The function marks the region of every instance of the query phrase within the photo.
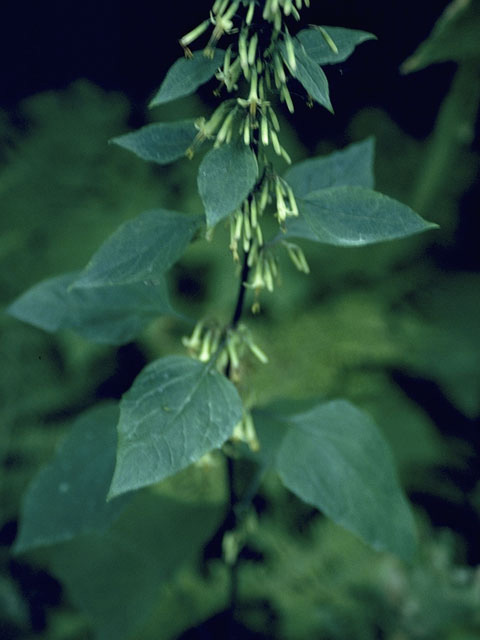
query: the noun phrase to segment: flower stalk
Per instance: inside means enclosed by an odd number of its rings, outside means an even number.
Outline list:
[[[222,37],[230,36],[222,64],[215,75],[220,84],[214,94],[218,96],[224,91],[228,96],[208,119],[203,118],[195,122],[198,132],[188,152],[191,157],[196,147],[206,140],[213,140],[213,147],[218,148],[225,144],[243,144],[255,152],[260,177],[249,194],[228,218],[230,240],[229,245],[234,261],[242,264],[237,301],[231,323],[226,327],[202,320],[195,326],[191,335],[182,340],[190,355],[204,362],[210,361],[236,383],[241,382],[246,361],[249,356],[264,364],[268,362],[267,356],[255,342],[248,328],[241,321],[247,291],[254,291],[253,313],[260,311],[259,295],[263,291],[273,292],[279,275],[277,249],[283,245],[296,268],[305,273],[310,272],[304,254],[298,246],[288,242],[265,244],[262,225],[266,215],[273,215],[283,232],[289,219],[298,216],[298,208],[292,188],[275,171],[270,153],[282,158],[289,165],[292,160],[281,142],[279,121],[273,103],[281,101],[290,113],[294,113],[294,103],[287,84],[297,67],[294,42],[284,22],[290,15],[298,21],[302,7],[310,5],[308,0],[265,0],[262,12],[255,0],[215,0],[209,19],[187,34],[180,41],[188,56],[190,44],[213,26],[203,55],[213,58],[214,48]],[[231,522],[223,541],[225,562],[230,566],[231,580],[230,609],[233,617],[237,595],[237,562],[240,549],[238,541],[239,522],[235,512],[237,497],[234,487],[234,458],[227,458]],[[251,413],[247,409],[235,428],[227,448],[235,456],[235,443],[244,443],[254,451],[258,451],[259,443]]]

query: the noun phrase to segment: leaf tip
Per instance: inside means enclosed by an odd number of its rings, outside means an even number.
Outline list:
[[[5,314],[14,318],[18,319],[15,313],[15,307],[17,300],[18,299],[16,299],[6,307],[3,311]]]
[[[114,475],[106,497],[106,502],[108,503],[110,502],[124,493],[124,491],[123,491],[117,487],[117,484],[115,480],[115,475]]]
[[[113,144],[119,146],[123,146],[121,139],[124,137],[122,136],[117,136],[113,138],[111,138],[108,140],[108,144],[111,145]]]
[[[420,232],[431,231],[440,229],[440,225],[434,222],[432,222],[423,218],[423,217],[419,216],[421,223],[420,221],[421,226],[419,227],[418,232]]]
[[[20,533],[14,543],[11,549],[11,553],[13,556],[17,556],[21,555],[27,551],[28,547],[24,543],[22,539],[22,534]]]
[[[45,327],[34,322],[29,313],[25,308],[24,303],[25,299],[24,297],[29,291],[17,298],[10,304],[4,309],[4,313],[16,320],[42,328]]]
[[[105,499],[108,504],[119,497],[142,488],[145,485],[141,483],[136,483],[126,480],[123,474],[124,469],[117,459],[116,465],[110,485]]]
[[[162,104],[158,101],[158,97],[156,96],[154,96],[150,101],[148,104],[148,108],[151,109],[157,106],[159,106],[159,104]]]
[[[408,58],[400,65],[399,70],[401,75],[406,75],[416,70],[418,66],[419,61],[418,60],[415,56],[412,56]]]

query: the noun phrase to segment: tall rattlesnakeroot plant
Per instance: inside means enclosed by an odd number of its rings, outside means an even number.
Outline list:
[[[404,205],[374,190],[372,139],[368,139],[327,156],[310,159],[293,165],[282,141],[278,112],[284,105],[293,115],[298,98],[332,111],[327,78],[321,67],[345,61],[359,44],[375,37],[366,32],[336,27],[295,28],[309,0],[215,0],[209,17],[180,40],[185,55],[173,64],[150,105],[154,107],[193,94],[199,86],[215,78],[218,105],[211,115],[192,120],[155,123],[114,139],[115,143],[148,161],[164,165],[181,158],[204,154],[198,173],[198,189],[205,211],[195,216],[164,209],[149,211],[126,223],[104,242],[82,271],[53,277],[35,286],[10,305],[9,314],[50,332],[68,328],[98,343],[122,344],[134,339],[150,321],[163,314],[178,316],[169,302],[165,275],[193,241],[212,241],[216,225],[228,225],[231,257],[238,265],[238,295],[229,322],[200,317],[183,341],[185,355],[166,356],[146,365],[118,406],[112,403],[93,408],[78,418],[54,460],[35,478],[26,495],[16,550],[22,552],[39,547],[57,547],[54,565],[69,584],[75,600],[91,615],[100,637],[128,637],[146,617],[162,579],[210,539],[223,522],[223,554],[231,575],[230,606],[233,611],[237,597],[238,559],[251,502],[266,470],[275,471],[287,489],[374,547],[411,559],[416,544],[412,515],[397,480],[390,451],[370,417],[344,399],[313,401],[300,410],[287,401],[257,408],[245,374],[245,363],[268,366],[268,358],[242,317],[260,312],[263,296],[277,294],[280,252],[286,252],[297,270],[308,275],[310,268],[298,241],[306,240],[349,248],[406,237],[435,227]],[[218,505],[189,504],[160,495],[154,486],[195,463],[205,474],[216,450],[224,451],[228,490],[227,518]],[[135,541],[140,551],[151,543],[163,550],[160,559],[138,567],[143,561],[121,557],[125,541]],[[132,604],[120,613],[105,593],[109,578],[120,582],[126,575],[125,597]],[[239,494],[235,482],[237,460],[247,457],[256,467],[251,486]],[[83,543],[91,550],[81,566],[74,557]],[[304,89],[304,96],[292,91],[292,80]],[[80,587],[88,574],[90,590]],[[102,592],[102,606],[96,605],[97,592]]]

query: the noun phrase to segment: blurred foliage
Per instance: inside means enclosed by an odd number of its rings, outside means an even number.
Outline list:
[[[406,566],[392,556],[375,554],[347,532],[321,517],[315,517],[301,532],[293,519],[285,528],[286,504],[281,504],[255,528],[250,539],[254,549],[263,554],[263,564],[246,561],[242,577],[242,586],[251,601],[267,599],[273,604],[278,637],[300,639],[316,637],[369,639],[379,637],[394,640],[407,639],[450,639],[474,629],[478,632],[480,621],[478,603],[480,592],[480,574],[476,571],[455,565],[452,559],[452,541],[446,531],[432,538],[427,526],[423,525],[421,553],[414,566]],[[271,489],[279,500],[278,489],[272,480]]]
[[[480,8],[477,0],[453,0],[446,8],[436,23],[430,35],[418,48],[413,55],[403,63],[402,68],[404,72],[408,72],[421,69],[431,64],[451,60],[458,62],[469,61],[478,61],[480,57],[480,44],[478,38],[478,31],[480,27]]]
[[[407,566],[387,555],[375,553],[285,492],[273,478],[266,477],[246,531],[240,580],[241,623],[272,638],[302,639],[470,640],[480,635],[480,584],[478,570],[468,566],[470,538],[463,534],[471,525],[480,534],[480,480],[478,473],[480,394],[480,275],[458,269],[458,231],[471,203],[460,206],[460,199],[471,187],[480,165],[472,142],[479,97],[471,57],[459,56],[460,63],[430,139],[422,143],[409,137],[382,111],[369,108],[352,118],[345,142],[357,141],[374,134],[377,139],[376,182],[380,190],[416,208],[425,218],[441,223],[441,231],[398,242],[356,249],[304,246],[312,275],[298,274],[288,262],[281,261],[282,282],[275,296],[263,296],[261,314],[245,318],[270,360],[269,364],[248,363],[244,395],[257,405],[288,394],[304,400],[310,396],[347,397],[372,413],[393,448],[403,484],[412,495],[429,494],[444,511],[473,519],[463,524],[452,517],[439,529],[426,502],[419,501],[421,551],[415,565]],[[0,112],[0,136],[5,146],[0,157],[0,190],[3,214],[0,220],[0,299],[4,305],[39,279],[81,267],[105,237],[127,219],[156,205],[193,212],[200,208],[194,177],[199,158],[159,170],[106,143],[108,139],[128,130],[129,107],[124,100],[81,81],[65,91],[34,96],[21,105],[14,118]],[[37,468],[51,457],[71,418],[103,396],[118,397],[127,389],[145,359],[182,351],[180,339],[189,327],[167,318],[151,324],[137,344],[119,350],[91,345],[70,333],[49,336],[2,316],[0,391],[1,529],[0,631],[5,638],[84,640],[93,637],[87,622],[70,604],[69,595],[34,600],[28,580],[39,590],[54,588],[42,568],[51,567],[47,555],[9,559],[8,548],[12,541],[22,493]],[[155,612],[137,638],[176,638],[189,627],[213,631],[225,603],[228,576],[213,550],[183,568],[161,587]],[[170,286],[177,307],[195,317],[206,313],[227,321],[236,295],[236,267],[227,248],[226,229],[219,225],[212,242],[199,238],[172,271]],[[207,466],[191,468],[157,487],[164,498],[179,494],[187,502],[208,498],[220,505],[225,497],[224,466],[216,459]],[[194,98],[155,111],[156,119],[193,117],[203,110]],[[439,53],[452,24],[437,25],[433,40],[415,55],[429,61],[444,59]],[[286,118],[282,123],[288,151],[295,160],[306,156]],[[470,13],[479,10],[474,3],[456,2],[459,26],[470,33]],[[324,140],[316,151],[329,152],[334,144]]]

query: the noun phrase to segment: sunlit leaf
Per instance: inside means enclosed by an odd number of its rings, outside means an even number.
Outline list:
[[[150,124],[135,131],[112,139],[111,142],[134,153],[144,160],[155,162],[162,165],[170,163],[184,156],[187,150],[192,143],[197,132],[193,119],[175,122]]]
[[[122,497],[107,503],[106,498],[114,469],[117,438],[115,428],[118,418],[118,409],[116,405],[103,405],[82,414],[75,422],[52,462],[42,469],[32,482],[24,498],[19,535],[15,544],[15,551],[21,552],[40,546],[50,545],[71,539],[82,534],[105,530],[120,515],[129,500]]]
[[[137,282],[157,282],[163,275],[181,256],[199,225],[200,219],[173,211],[159,209],[144,213],[132,220],[124,223],[98,250],[75,282],[74,287],[100,287],[120,285]]]
[[[118,429],[119,440],[116,467],[109,496],[115,496],[134,489],[155,483],[185,468],[211,450],[220,447],[230,435],[242,416],[242,404],[234,385],[210,365],[183,356],[171,356],[153,362],[142,371],[121,401]]]
[[[158,91],[150,103],[150,107],[160,105],[176,99],[190,95],[195,92],[197,88],[208,81],[222,64],[225,52],[218,49],[214,51],[213,57],[207,57],[200,51],[195,52],[193,58],[189,58],[183,57],[179,59],[172,65],[167,74]]]
[[[433,229],[438,226],[426,221],[407,206],[378,192],[359,186],[342,186],[328,188],[316,191],[297,201],[301,217],[297,222],[294,218],[291,224],[287,226],[287,235],[294,237],[303,238],[338,246],[360,246],[409,236],[429,229]]]
[[[249,194],[256,182],[258,169],[256,158],[254,153],[248,145],[225,144],[217,148],[211,149],[204,158],[199,168],[198,177],[198,189],[205,207],[208,227],[212,227],[217,223],[235,210]]]
[[[376,39],[375,35],[364,31],[349,29],[341,27],[333,27],[327,26],[322,28],[316,27],[302,30],[296,35],[307,54],[313,61],[320,65],[331,64],[335,64],[343,61],[349,57],[357,46],[366,40]],[[327,40],[328,36],[334,44],[333,48]],[[326,32],[327,37],[323,36],[322,29]]]
[[[337,523],[359,536],[376,549],[392,551],[405,558],[411,558],[415,548],[415,534],[413,518],[396,478],[393,461],[389,448],[370,417],[343,399],[320,404],[301,413],[277,413],[273,410],[257,411],[254,417],[262,447],[270,451],[272,466],[278,473],[285,486],[306,502],[315,506]]]

